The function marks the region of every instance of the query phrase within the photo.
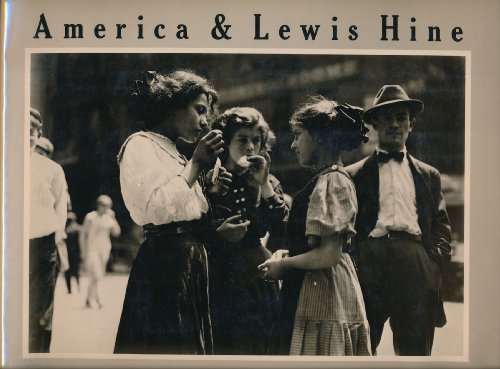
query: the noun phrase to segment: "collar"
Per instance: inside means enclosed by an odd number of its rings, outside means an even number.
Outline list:
[[[318,169],[313,172],[315,173],[314,177],[318,177],[332,170],[342,169],[343,167],[342,162],[340,161],[336,161],[338,162],[333,163]]]
[[[180,154],[175,145],[173,141],[166,137],[160,134],[149,131],[140,131],[135,133],[128,137],[122,146],[117,157],[118,162],[119,164],[123,156],[123,153],[127,144],[133,137],[140,136],[144,137],[149,139],[158,145],[161,149],[169,154],[173,158],[177,160],[180,164],[185,165],[188,160],[184,155]]]
[[[389,153],[388,151],[380,148],[378,144],[376,147],[376,153],[380,152],[385,153]],[[407,150],[405,145],[402,150],[398,151],[401,152],[403,152],[405,155],[406,158],[407,154]]]
[[[379,162],[378,157],[379,153],[384,154],[389,154],[389,151],[381,149],[377,144],[376,150],[374,153],[375,162],[376,162],[378,167],[379,167],[388,163],[389,163],[389,161],[385,162]],[[403,165],[409,165],[409,155],[406,149],[405,145],[402,150],[393,152],[393,154],[402,153],[403,153],[403,157],[401,161],[399,163]]]

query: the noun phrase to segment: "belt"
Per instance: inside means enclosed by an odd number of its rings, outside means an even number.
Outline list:
[[[143,225],[143,230],[146,237],[149,235],[154,237],[154,235],[158,236],[162,234],[174,234],[197,233],[203,231],[204,227],[204,223],[200,220],[195,220],[191,221],[186,221],[174,222],[166,224],[160,225],[149,224]]]
[[[400,239],[416,241],[420,242],[422,238],[421,235],[416,235],[412,234],[402,231],[390,231],[385,235],[380,237],[374,238],[376,239]]]

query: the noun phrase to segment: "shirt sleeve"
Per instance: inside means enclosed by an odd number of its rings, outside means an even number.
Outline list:
[[[289,209],[284,200],[284,193],[281,184],[271,173],[269,178],[274,191],[274,195],[268,198],[261,198],[259,210],[262,215],[263,220],[267,225],[267,231],[272,232],[282,227],[287,221]]]
[[[67,217],[68,192],[67,185],[63,169],[58,165],[57,165],[52,185],[52,191],[54,198],[54,209],[57,219],[56,242],[58,242],[66,238],[65,228]]]
[[[134,219],[134,209],[142,209],[147,223],[164,224],[181,219],[187,220],[198,219],[200,215],[200,202],[195,190],[195,185],[192,189],[184,179],[178,175],[184,168],[178,164],[175,158],[171,158],[166,155],[160,156],[149,139],[137,136],[128,143],[120,164],[120,178],[122,193],[127,206]],[[133,219],[139,224],[144,223]]]
[[[321,176],[318,181],[311,195],[307,213],[306,226],[306,235],[323,237],[331,235],[336,233],[341,234],[346,234],[347,240],[355,234],[354,226],[357,210],[357,204],[355,190],[352,183],[342,174],[338,172],[331,172]]]

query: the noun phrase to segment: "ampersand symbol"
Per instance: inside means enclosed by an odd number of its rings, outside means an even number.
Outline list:
[[[215,22],[216,24],[214,28],[212,29],[211,33],[213,38],[217,40],[226,39],[231,39],[231,37],[227,34],[229,29],[232,25],[223,25],[223,24],[225,20],[225,16],[222,14],[217,14],[215,18]]]

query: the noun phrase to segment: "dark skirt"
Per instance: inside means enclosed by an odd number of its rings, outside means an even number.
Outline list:
[[[242,262],[237,261],[238,257],[249,256],[243,250],[237,249],[233,252],[225,253],[212,250],[209,257],[210,267],[210,296],[214,343],[214,353],[218,355],[264,355],[269,354],[269,347],[274,340],[273,336],[278,310],[278,286],[276,282],[267,282],[263,279],[245,270],[250,269],[257,271],[257,265],[263,262],[265,258],[259,262],[247,258]],[[243,267],[246,262],[251,268]]]
[[[130,274],[115,344],[114,353],[161,354],[212,354],[212,337],[208,295],[207,257],[204,247],[197,236],[191,233],[173,234],[159,234],[148,235],[140,248]]]

